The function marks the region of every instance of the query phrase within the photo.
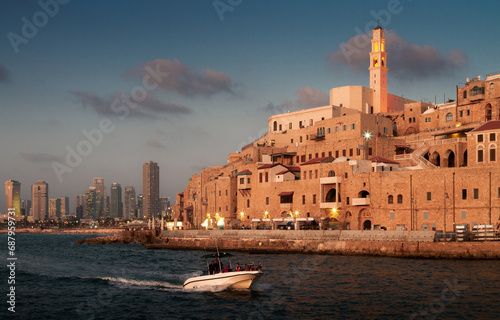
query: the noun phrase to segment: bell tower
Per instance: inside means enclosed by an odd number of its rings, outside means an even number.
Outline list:
[[[388,70],[387,65],[387,53],[385,50],[385,46],[384,31],[380,25],[378,25],[372,30],[373,34],[371,42],[372,45],[370,55],[370,87],[373,91],[372,99],[373,107],[372,113],[387,112],[388,110],[387,75]]]

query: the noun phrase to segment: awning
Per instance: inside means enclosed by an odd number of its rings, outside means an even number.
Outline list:
[[[305,218],[296,218],[296,221],[307,221],[307,219]]]
[[[273,221],[276,222],[280,221],[280,222],[284,220],[281,218],[273,218]]]
[[[281,196],[288,196],[293,195],[294,192],[292,191],[288,191],[286,192],[282,192],[278,195]]]
[[[285,218],[284,221],[293,221],[293,218]]]
[[[262,220],[258,219],[252,219],[251,222],[259,222]]]
[[[308,221],[315,221],[315,219],[311,217],[310,218],[309,216]]]
[[[269,222],[272,220],[268,218],[265,218],[261,220],[264,222]]]

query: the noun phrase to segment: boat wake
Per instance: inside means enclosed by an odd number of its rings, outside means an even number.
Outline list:
[[[104,280],[109,282],[112,284],[122,287],[133,287],[143,289],[148,289],[169,290],[182,290],[184,286],[180,285],[174,284],[168,282],[149,280],[137,280],[121,278],[105,277],[98,277],[98,279]]]

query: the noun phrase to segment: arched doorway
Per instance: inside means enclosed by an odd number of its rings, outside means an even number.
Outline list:
[[[428,151],[424,156],[424,157],[427,161],[431,161],[429,160],[430,154]]]
[[[445,159],[447,156],[447,167],[454,167],[456,166],[455,161],[455,153],[453,151],[449,150],[447,150],[445,154]]]
[[[327,194],[326,197],[325,201],[328,202],[337,202],[336,200],[336,196],[337,194],[336,189],[332,188],[334,189],[330,189]]]
[[[274,121],[273,126],[273,131],[277,131],[277,121]]]
[[[467,166],[468,164],[468,154],[467,150],[464,151],[463,160],[463,166]]]
[[[485,121],[489,121],[492,120],[492,107],[490,103],[488,103],[485,107]]]
[[[371,221],[369,220],[365,220],[363,223],[363,230],[371,230]]]
[[[434,152],[432,155],[431,160],[430,159],[431,163],[432,163],[436,166],[440,166],[441,165],[440,162],[440,156],[438,152]]]

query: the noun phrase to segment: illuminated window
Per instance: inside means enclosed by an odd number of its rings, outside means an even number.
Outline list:
[[[374,52],[378,52],[378,43],[374,43]]]
[[[385,50],[385,44],[383,41],[381,44],[381,51],[384,52]]]
[[[373,66],[376,67],[378,66],[378,59],[376,56],[373,60]]]

